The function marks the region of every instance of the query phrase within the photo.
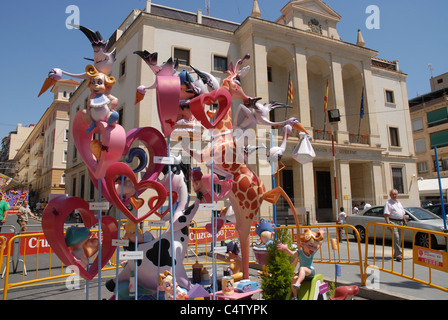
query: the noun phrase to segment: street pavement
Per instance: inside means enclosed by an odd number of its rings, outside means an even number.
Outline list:
[[[326,281],[336,281],[338,285],[357,285],[361,288],[357,299],[362,300],[448,300],[448,293],[421,283],[385,272],[376,272],[373,268],[368,276],[367,287],[362,287],[360,270],[359,266],[341,265],[341,274],[336,277],[335,264],[315,263],[316,273],[321,273]],[[78,288],[66,284],[66,280],[55,280],[50,283],[41,284],[37,283],[29,285],[25,288],[15,288],[8,291],[7,300],[93,300],[108,299],[114,295],[106,289],[104,283],[115,276],[116,270],[103,271],[101,282],[97,278],[88,282],[88,290],[83,279]],[[407,266],[403,270],[408,269],[407,264],[411,265],[412,259],[412,249],[408,247],[404,249],[404,262],[397,262],[387,258],[391,253],[390,247],[385,246],[385,266],[393,264],[394,271],[400,272],[403,264]],[[441,283],[443,287],[448,287],[448,278],[444,272],[432,271],[431,276],[433,283]],[[259,282],[260,265],[252,265],[250,272],[250,279]],[[417,268],[413,270],[415,278],[424,279],[428,277],[427,268]],[[10,232],[6,226],[10,225],[18,227],[15,216],[9,216],[2,233]],[[29,226],[29,231],[36,232],[41,232],[40,223],[30,219]],[[22,267],[18,266],[17,274],[10,274],[11,279],[22,278]],[[29,271],[33,263],[33,257],[29,256],[26,261]],[[357,248],[356,241],[349,241],[350,251]],[[3,277],[0,281],[0,294],[3,294]],[[343,248],[347,245],[345,238],[340,247]],[[381,261],[377,259],[376,264],[381,267]],[[364,255],[364,244],[362,244],[362,255]],[[369,259],[372,259],[371,251],[369,251]],[[100,283],[101,293],[97,290]],[[222,266],[217,269],[222,271]],[[28,274],[31,278],[32,271]]]

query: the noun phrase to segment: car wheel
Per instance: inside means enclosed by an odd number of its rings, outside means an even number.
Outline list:
[[[365,242],[365,237],[366,235],[365,228],[361,226],[357,226],[355,227],[359,234],[360,240],[359,238],[360,242]]]
[[[415,244],[418,246],[422,247],[429,248],[430,239],[430,235],[427,233],[417,233],[415,240]],[[433,248],[437,248],[437,241],[434,235],[431,235],[431,247]]]

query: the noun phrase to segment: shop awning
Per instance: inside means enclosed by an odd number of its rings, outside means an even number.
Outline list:
[[[438,179],[424,179],[418,181],[418,187],[420,195],[434,195],[438,196],[440,195],[439,184]],[[448,178],[443,178],[442,177],[441,182],[443,193],[445,195],[446,195],[448,188]]]

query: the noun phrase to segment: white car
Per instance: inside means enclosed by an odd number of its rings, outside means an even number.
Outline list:
[[[408,227],[423,229],[440,232],[447,232],[444,229],[444,221],[436,215],[420,207],[407,207],[405,208]],[[347,216],[347,224],[354,226],[358,231],[362,242],[365,241],[366,233],[366,225],[369,223],[385,223],[384,214],[383,216],[384,206],[376,206],[367,209],[358,214]],[[420,231],[405,230],[404,235],[404,240],[407,242],[412,242],[415,236],[415,244],[424,247],[429,247],[430,239],[429,234],[424,232],[424,230]],[[439,235],[431,235],[431,247],[436,249],[438,245],[446,245],[447,241],[445,236]],[[376,227],[376,238],[383,238],[383,227]],[[392,232],[386,229],[384,233],[385,239],[390,240],[392,237]],[[369,226],[369,238],[373,238],[375,230],[374,226]]]

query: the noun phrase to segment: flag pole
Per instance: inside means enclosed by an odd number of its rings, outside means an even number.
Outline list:
[[[327,111],[328,99],[329,85],[329,81],[327,78],[326,93],[325,91],[324,102],[324,124],[323,137],[327,136],[326,135],[326,131],[327,117]]]

